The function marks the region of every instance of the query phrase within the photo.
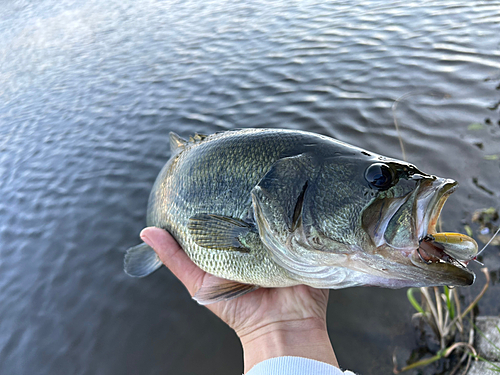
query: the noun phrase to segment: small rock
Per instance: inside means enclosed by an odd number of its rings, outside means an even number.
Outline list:
[[[476,327],[482,332],[480,333],[476,331],[476,343],[475,347],[478,352],[478,355],[491,361],[500,361],[500,321],[500,317],[490,316],[480,316],[476,318]]]
[[[471,367],[467,373],[467,375],[498,375],[498,370],[494,370],[492,365],[486,362],[482,361],[472,361]],[[493,364],[500,367],[500,362],[493,362]]]

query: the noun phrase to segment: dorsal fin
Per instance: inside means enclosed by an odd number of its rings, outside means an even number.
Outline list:
[[[197,133],[193,134],[195,135],[189,137],[189,142],[194,143],[200,142],[204,140],[204,139],[208,137],[208,135],[201,134]]]
[[[172,154],[174,154],[181,151],[185,149],[186,145],[189,143],[197,143],[201,142],[206,138],[209,136],[207,135],[196,133],[187,140],[181,137],[177,134],[173,132],[169,132],[170,138],[170,147]]]
[[[177,152],[182,151],[185,147],[188,141],[184,139],[177,134],[173,132],[169,132],[170,140],[170,148],[173,155]]]
[[[201,134],[199,133],[195,133],[194,138],[195,141],[201,141],[208,137],[208,135]]]

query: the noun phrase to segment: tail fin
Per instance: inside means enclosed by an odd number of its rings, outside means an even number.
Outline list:
[[[151,247],[144,243],[141,244],[128,249],[125,255],[124,262],[124,270],[129,276],[136,277],[143,277],[149,275],[160,267],[162,263],[155,251]]]

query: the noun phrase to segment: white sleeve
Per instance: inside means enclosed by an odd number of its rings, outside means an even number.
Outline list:
[[[246,375],[356,375],[352,372],[347,370],[343,372],[338,368],[328,364],[318,361],[306,358],[289,356],[279,357],[269,359],[259,363],[252,368]]]

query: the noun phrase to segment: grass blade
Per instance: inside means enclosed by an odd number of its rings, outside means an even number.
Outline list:
[[[415,298],[413,294],[416,289],[417,288],[409,288],[407,291],[407,297],[412,306],[414,307],[416,311],[417,311],[425,316],[425,312],[421,306]]]
[[[446,286],[444,286],[444,293],[445,293],[447,309],[450,315],[450,319],[453,320],[455,317],[455,309],[454,305],[451,300],[450,295],[450,289]]]

